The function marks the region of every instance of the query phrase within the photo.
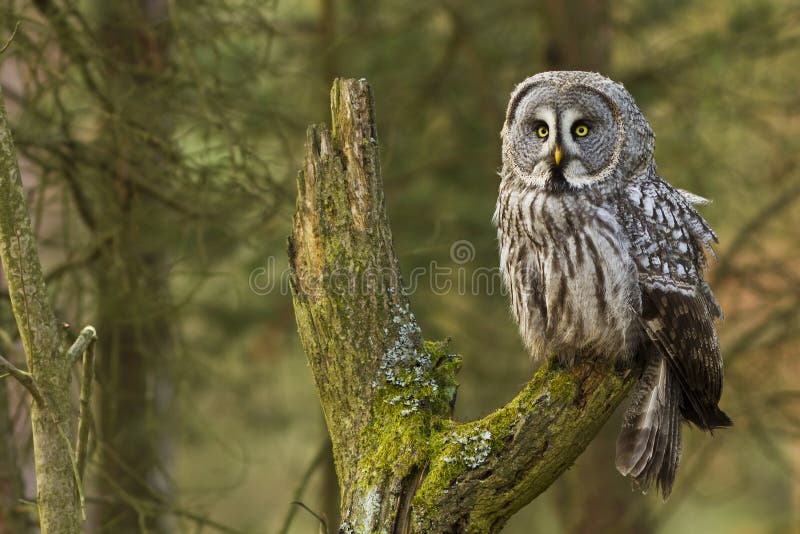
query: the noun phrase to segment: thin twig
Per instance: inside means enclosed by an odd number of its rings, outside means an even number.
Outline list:
[[[0,370],[4,371],[9,375],[16,379],[20,384],[28,390],[34,399],[40,406],[44,406],[44,400],[31,374],[18,368],[2,356],[0,356]]]
[[[302,476],[293,494],[293,499],[282,525],[279,534],[287,534],[296,514],[297,509],[294,505],[300,502],[300,500],[312,476],[325,458],[328,450],[331,446],[330,440],[326,439]]]
[[[51,271],[44,275],[45,281],[48,285],[52,282],[57,282],[60,278],[73,271],[90,265],[100,257],[102,247],[108,244],[110,240],[107,236],[101,242],[98,246],[94,247],[84,255],[78,258],[72,260],[68,260],[57,266]],[[8,290],[4,288],[0,288],[0,298],[11,298]]]
[[[716,268],[712,275],[712,286],[720,285],[732,270],[733,260],[738,257],[739,253],[758,232],[767,225],[767,223],[779,215],[786,209],[792,206],[793,202],[800,197],[800,185],[796,185],[782,192],[762,208],[748,221],[742,227],[720,258]],[[794,171],[793,167],[786,170],[781,174],[788,174]]]
[[[292,504],[301,507],[309,513],[319,521],[325,533],[329,533],[328,529],[327,522],[324,517],[321,516],[315,512],[301,501],[293,501]]]
[[[20,21],[17,21],[11,35],[5,44],[1,47],[0,48],[0,54],[4,53],[6,50],[10,45],[14,39],[20,26]]]
[[[200,526],[209,527],[221,532],[228,534],[247,534],[247,531],[239,530],[220,523],[200,514],[178,508],[167,506],[160,503],[153,503],[145,501],[141,501],[134,503],[137,499],[125,493],[121,488],[117,487],[117,494],[122,495],[120,500],[103,496],[87,496],[86,500],[90,503],[95,503],[115,505],[120,504],[126,504],[137,510],[138,515],[155,515],[164,513],[188,519]],[[111,485],[116,485],[112,481]]]

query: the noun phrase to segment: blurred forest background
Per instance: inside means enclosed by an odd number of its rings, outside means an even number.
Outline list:
[[[87,492],[90,532],[317,532],[318,521],[293,499],[335,522],[336,487],[318,400],[297,338],[290,298],[281,280],[307,123],[329,121],[328,92],[334,76],[366,77],[374,87],[386,198],[404,274],[433,265],[471,272],[497,266],[495,232],[490,222],[498,186],[499,134],[509,93],[517,82],[541,70],[572,68],[600,71],[627,85],[657,133],[656,157],[661,175],[674,184],[715,200],[702,211],[720,235],[719,258],[709,276],[727,315],[720,329],[727,373],[722,405],[737,425],[710,437],[686,430],[682,467],[670,502],[635,493],[613,468],[618,413],[568,473],[509,523],[505,533],[659,532],[758,533],[800,532],[800,360],[800,78],[800,3],[795,0],[620,0],[498,0],[493,2],[372,0],[0,0],[0,43],[17,33],[2,56],[1,81],[57,317],[77,328],[91,322],[99,332],[95,426]],[[411,296],[427,339],[451,338],[464,359],[456,417],[466,420],[487,413],[513,397],[533,372],[500,291],[459,291],[454,277],[452,291],[440,291],[423,280]],[[32,457],[26,395],[9,380],[0,380],[0,533],[35,532]],[[23,362],[5,290],[0,286],[0,353]],[[468,240],[468,256],[451,257],[452,245]]]

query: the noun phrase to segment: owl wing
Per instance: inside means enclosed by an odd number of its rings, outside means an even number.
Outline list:
[[[713,294],[703,278],[706,261],[705,253],[717,239],[712,229],[691,205],[692,197],[675,189],[652,172],[645,180],[629,185],[626,191],[630,201],[625,206],[632,211],[624,218],[633,256],[637,264],[642,300],[641,324],[650,339],[664,358],[682,390],[681,410],[686,418],[704,428],[711,428],[730,425],[730,420],[717,406],[722,390],[722,359],[713,318],[721,317],[721,311]]]

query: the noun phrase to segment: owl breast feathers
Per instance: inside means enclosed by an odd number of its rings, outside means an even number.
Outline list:
[[[533,76],[517,86],[511,98],[501,136],[503,162],[498,200],[494,218],[498,233],[501,270],[511,298],[511,308],[526,346],[534,357],[558,356],[567,364],[584,357],[614,357],[629,365],[638,364],[644,371],[633,394],[617,444],[617,468],[644,490],[657,483],[666,499],[670,493],[680,457],[682,418],[708,430],[732,424],[718,406],[722,390],[722,362],[714,321],[722,313],[703,276],[707,252],[718,238],[692,205],[707,202],[700,197],[676,189],[658,176],[653,156],[654,133],[628,92],[620,85],[598,74],[579,72],[549,72]]]

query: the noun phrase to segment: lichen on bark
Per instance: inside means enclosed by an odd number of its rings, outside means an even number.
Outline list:
[[[31,414],[40,527],[43,534],[69,534],[78,532],[79,518],[78,493],[70,450],[71,423],[70,412],[70,362],[61,349],[62,339],[47,295],[35,239],[27,209],[18,165],[1,92],[0,93],[0,257],[8,285],[12,308],[25,352],[27,366],[44,400],[32,403]]]
[[[313,375],[331,437],[341,492],[341,532],[433,533],[438,532],[495,532],[518,510],[546,489],[580,454],[624,396],[633,381],[633,374],[614,369],[606,358],[587,358],[568,370],[549,364],[540,369],[513,401],[479,421],[460,423],[451,419],[461,358],[449,352],[446,342],[425,342],[403,287],[384,204],[372,92],[365,80],[335,80],[331,93],[332,135],[325,126],[309,127],[305,163],[298,177],[297,210],[289,243],[293,297],[298,329]]]

